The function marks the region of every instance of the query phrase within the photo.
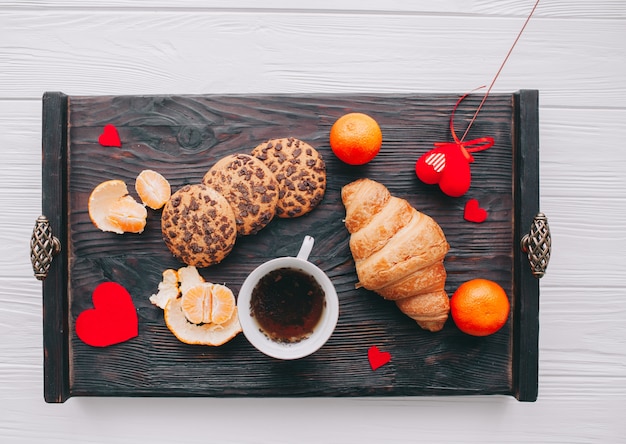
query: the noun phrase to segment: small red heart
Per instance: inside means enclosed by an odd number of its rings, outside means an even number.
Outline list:
[[[481,223],[485,221],[488,215],[486,210],[480,207],[477,199],[470,199],[465,203],[464,214],[464,219],[470,222]]]
[[[105,282],[98,285],[94,291],[92,297],[94,308],[83,311],[76,320],[76,332],[79,338],[87,344],[96,347],[103,347],[123,342],[138,336],[138,319],[136,310],[131,297],[127,290],[121,285],[114,282]]]
[[[111,124],[105,125],[102,133],[98,139],[99,143],[103,146],[116,147],[121,147],[121,140],[117,128]]]
[[[381,352],[377,346],[371,346],[368,350],[368,357],[370,365],[373,371],[377,370],[377,369],[391,361],[391,356],[389,352]]]

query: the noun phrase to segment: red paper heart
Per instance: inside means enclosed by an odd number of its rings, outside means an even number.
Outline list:
[[[466,193],[470,186],[471,180],[470,163],[474,160],[470,155],[467,159],[461,150],[455,144],[444,144],[426,153],[419,158],[415,166],[415,171],[418,178],[427,184],[438,184],[442,191],[447,195],[453,197],[459,197]]]
[[[88,345],[99,347],[103,347],[123,342],[138,336],[138,319],[136,310],[131,297],[127,290],[121,285],[114,282],[105,282],[98,285],[94,291],[92,297],[94,308],[83,311],[76,320],[76,332],[79,338]]]
[[[368,350],[368,357],[371,368],[375,371],[382,366],[386,364],[391,361],[391,356],[389,352],[381,352],[377,346],[371,346]]]
[[[486,210],[480,207],[477,199],[470,199],[465,203],[464,214],[464,219],[470,222],[481,223],[485,221],[488,215]]]
[[[121,147],[121,140],[117,128],[111,124],[105,125],[102,133],[98,139],[99,143],[103,146],[114,147]]]

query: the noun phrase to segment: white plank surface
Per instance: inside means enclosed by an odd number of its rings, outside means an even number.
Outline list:
[[[42,371],[41,286],[32,276],[28,254],[29,237],[41,203],[41,94],[55,89],[73,95],[174,93],[381,92],[465,92],[490,81],[534,2],[530,0],[484,1],[319,0],[312,2],[278,0],[168,1],[115,0],[92,2],[78,0],[0,1],[0,238],[0,443],[273,442],[494,442],[609,443],[626,442],[626,276],[626,177],[626,105],[626,2],[621,0],[583,1],[543,0],[496,85],[495,91],[509,92],[522,88],[540,89],[541,175],[541,210],[548,215],[554,239],[553,257],[546,277],[541,282],[539,400],[534,403],[520,403],[509,397],[350,399],[71,399],[63,405],[48,405],[43,402]]]

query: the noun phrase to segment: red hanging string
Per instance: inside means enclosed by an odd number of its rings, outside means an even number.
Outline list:
[[[487,91],[469,123],[462,137],[459,139],[454,130],[454,114],[460,103],[470,94],[478,89],[486,87],[482,86],[460,97],[453,109],[450,120],[450,129],[454,142],[438,142],[434,144],[437,147],[449,145],[457,146],[462,152],[465,157],[470,163],[474,160],[470,153],[485,150],[491,147],[495,142],[493,137],[483,137],[464,142],[465,138],[476,119],[478,114],[483,106],[493,87],[503,68],[510,56],[541,0],[537,0],[503,61],[493,79]]]
[[[477,116],[482,107],[490,93],[492,88],[509,58],[519,40],[531,18],[535,11],[540,1],[541,0],[537,0],[513,43],[493,79],[486,93],[472,118],[461,139],[462,142],[467,135]]]
[[[464,156],[470,163],[474,160],[470,153],[473,152],[482,151],[487,149],[494,145],[495,141],[493,137],[488,136],[475,139],[465,142],[457,137],[454,127],[454,115],[459,105],[471,92],[460,97],[453,108],[450,119],[450,129],[454,142],[437,142],[433,144],[437,147],[441,147],[450,145],[458,147],[462,152]],[[482,86],[476,89],[485,88]]]

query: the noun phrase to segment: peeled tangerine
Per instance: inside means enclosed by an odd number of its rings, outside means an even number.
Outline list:
[[[185,343],[216,346],[224,344],[237,335],[241,331],[234,294],[229,288],[223,285],[205,282],[194,266],[187,266],[176,271],[170,269],[163,272],[163,281],[159,284],[158,293],[149,297],[152,303],[164,309],[164,317],[167,326],[180,341]]]
[[[151,170],[142,170],[135,180],[135,189],[140,198],[145,205],[155,210],[162,208],[171,196],[171,187],[168,181],[158,172]]]
[[[126,184],[120,180],[110,180],[101,183],[94,188],[89,198],[88,205],[89,216],[94,225],[102,231],[122,234],[126,232],[137,233],[142,233],[146,225],[147,215],[147,211],[145,207],[129,195]]]

